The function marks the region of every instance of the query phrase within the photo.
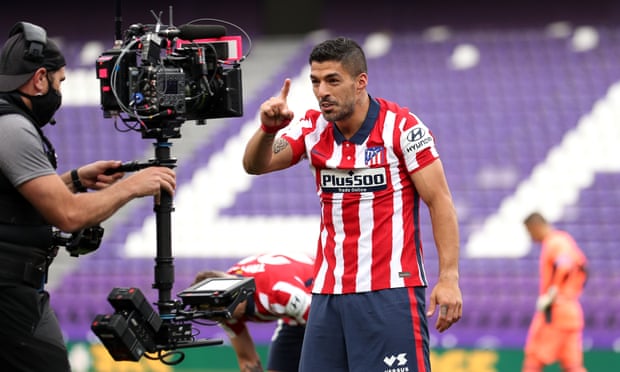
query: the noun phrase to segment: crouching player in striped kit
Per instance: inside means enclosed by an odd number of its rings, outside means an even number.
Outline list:
[[[439,306],[439,313],[435,326],[440,332],[447,329],[462,316],[462,298],[458,283],[459,240],[456,213],[432,133],[414,114],[394,103],[370,96],[367,91],[368,75],[364,52],[354,40],[338,37],[315,46],[309,58],[311,83],[321,111],[309,109],[304,117],[289,126],[294,116],[287,103],[291,80],[285,81],[279,96],[268,99],[260,107],[261,126],[248,142],[243,161],[246,171],[251,174],[262,174],[287,168],[307,158],[314,176],[321,205],[322,215],[314,273],[312,304],[302,350],[300,371],[426,372],[430,370],[427,319]],[[420,198],[428,206],[439,259],[439,278],[431,293],[429,308],[425,314],[425,289],[427,285],[419,225]]]
[[[256,289],[254,295],[243,301],[237,306],[230,319],[220,319],[219,324],[229,335],[231,344],[236,354],[240,370],[244,372],[264,372],[261,361],[246,323],[251,322],[270,322],[277,321],[278,325],[272,337],[267,364],[267,372],[298,372],[299,363],[305,328],[311,301],[310,288],[312,281],[314,258],[301,254],[269,254],[265,253],[243,258],[225,272],[209,270],[199,272],[196,276],[194,284],[208,278],[229,277],[254,277]]]

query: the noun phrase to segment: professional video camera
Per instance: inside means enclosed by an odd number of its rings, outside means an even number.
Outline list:
[[[140,131],[143,138],[155,138],[155,158],[145,163],[127,162],[109,172],[129,172],[152,166],[175,167],[176,159],[170,157],[171,138],[181,138],[181,124],[187,120],[196,120],[198,124],[204,124],[206,119],[243,116],[240,64],[249,53],[242,57],[240,36],[226,36],[225,26],[199,25],[194,22],[209,20],[205,17],[176,28],[170,18],[169,25],[163,25],[159,16],[153,14],[158,22],[154,25],[133,24],[121,37],[120,18],[120,0],[117,0],[116,39],[114,47],[100,56],[96,61],[97,77],[100,81],[101,106],[105,117],[122,120],[126,127],[117,129]],[[196,339],[197,333],[192,324],[202,319],[216,319],[229,318],[238,304],[255,292],[254,279],[225,279],[215,278],[187,289],[178,294],[181,300],[173,299],[171,293],[174,281],[174,269],[171,245],[171,213],[173,209],[172,196],[163,190],[155,207],[157,230],[157,249],[153,288],[158,289],[157,309],[152,308],[139,288],[114,288],[107,298],[115,311],[111,314],[98,314],[90,326],[115,360],[138,361],[142,356],[159,360],[165,364],[176,364],[184,360],[184,354],[176,350],[181,348],[222,344],[222,340]],[[235,26],[245,35],[251,47],[251,39],[241,28]],[[176,360],[171,360],[170,355],[179,355]],[[211,20],[234,25],[225,21]]]
[[[180,138],[180,125],[187,120],[196,120],[200,124],[211,118],[239,117],[243,115],[242,85],[240,64],[243,60],[241,36],[226,36],[226,26],[189,23],[178,27],[162,24],[160,18],[154,14],[157,23],[153,25],[133,24],[124,33],[124,37],[118,37],[113,48],[103,53],[96,61],[97,77],[100,81],[101,104],[105,117],[118,117],[131,129],[140,130],[144,138]]]

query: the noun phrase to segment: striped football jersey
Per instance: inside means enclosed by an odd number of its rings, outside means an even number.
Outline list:
[[[307,319],[311,300],[310,289],[312,282],[313,267],[314,261],[311,257],[301,254],[260,254],[242,259],[227,270],[229,274],[245,277],[253,277],[256,287],[252,301],[254,308],[242,319],[229,320],[221,324],[231,337],[241,332],[245,327],[245,322],[268,322],[279,320],[290,325],[305,324]]]
[[[345,139],[334,124],[326,121],[318,110],[309,110],[303,119],[289,125],[282,135],[289,143],[293,152],[293,164],[307,158],[316,183],[316,188],[321,204],[321,224],[316,257],[313,293],[332,294],[357,293],[383,289],[427,285],[423,262],[423,250],[419,227],[419,215],[420,199],[409,175],[428,165],[438,158],[433,134],[414,114],[394,103],[381,99],[371,99],[369,111],[361,128],[349,139]]]

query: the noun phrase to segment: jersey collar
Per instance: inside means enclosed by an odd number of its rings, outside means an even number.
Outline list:
[[[368,112],[366,117],[362,125],[358,131],[348,140],[357,145],[363,144],[366,139],[369,135],[374,126],[379,114],[380,106],[378,102],[373,98],[369,94],[370,103]],[[335,124],[336,123],[332,123],[334,130],[334,139],[338,145],[342,144],[346,139]]]

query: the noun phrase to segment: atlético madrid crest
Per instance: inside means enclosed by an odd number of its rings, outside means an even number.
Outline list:
[[[365,150],[365,162],[366,166],[371,166],[384,165],[386,162],[386,151],[385,147],[381,146],[376,146],[374,147],[370,147]]]

